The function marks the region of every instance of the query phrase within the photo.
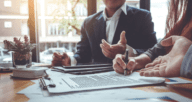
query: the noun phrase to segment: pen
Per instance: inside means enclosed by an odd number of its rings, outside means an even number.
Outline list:
[[[126,55],[125,60],[126,65],[127,67],[128,59],[128,49],[126,49],[126,53],[125,57]],[[125,68],[124,71],[124,76],[128,75],[127,74],[127,70],[129,69]]]

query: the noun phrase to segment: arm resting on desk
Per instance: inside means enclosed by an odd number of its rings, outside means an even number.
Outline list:
[[[184,59],[183,59],[180,71],[180,76],[190,78],[192,78],[192,45],[191,45],[188,50],[184,57]]]

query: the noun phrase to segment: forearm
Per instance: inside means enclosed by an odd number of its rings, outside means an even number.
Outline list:
[[[152,48],[149,49],[145,52],[143,53],[148,56],[149,56],[149,57],[152,61],[156,58],[161,55],[165,55],[166,53],[166,51],[164,47],[159,43],[155,44]]]
[[[142,54],[136,57],[134,57],[135,60],[137,64],[135,68],[136,69],[140,69],[145,67],[145,65],[152,62],[150,58],[150,57],[145,54]]]
[[[192,45],[191,45],[188,50],[184,57],[183,62],[182,60],[182,64],[180,70],[180,76],[190,78],[192,78],[192,66],[191,68],[192,62]]]

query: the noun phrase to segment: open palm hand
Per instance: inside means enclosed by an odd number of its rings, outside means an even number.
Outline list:
[[[161,56],[155,59],[153,62],[146,65],[145,68],[140,71],[140,75],[143,76],[150,76],[167,77],[175,77],[180,76],[180,69],[183,59],[185,55],[185,54],[192,43],[191,41],[184,37],[180,36],[172,36],[166,39],[161,42],[161,45],[166,47],[167,46],[173,46],[172,49],[167,55]]]

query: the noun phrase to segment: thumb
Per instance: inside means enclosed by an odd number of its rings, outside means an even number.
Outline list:
[[[180,38],[178,37],[180,36],[172,36],[170,37],[169,37],[161,41],[161,45],[165,47],[171,46],[174,45],[175,41]]]
[[[127,42],[127,40],[125,36],[126,32],[124,31],[122,31],[120,37],[119,43],[126,44]]]

